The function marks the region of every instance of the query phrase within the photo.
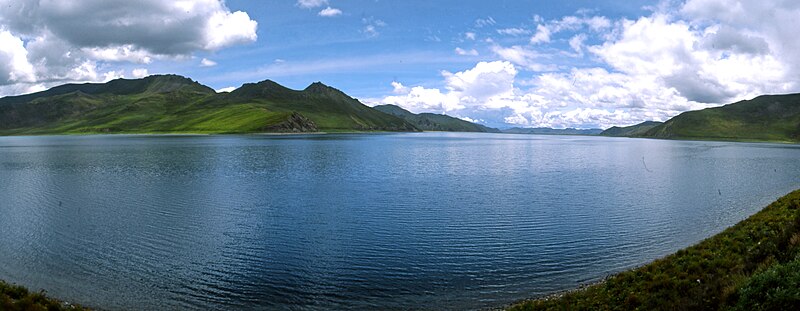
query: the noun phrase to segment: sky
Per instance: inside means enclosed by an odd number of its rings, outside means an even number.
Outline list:
[[[413,112],[441,113],[494,127],[604,128],[629,125],[649,120],[664,121],[684,111],[707,108],[767,94],[800,92],[800,43],[796,33],[800,26],[800,0],[591,1],[587,0],[548,1],[472,0],[451,1],[325,0],[198,0],[194,1],[132,0],[0,0],[0,96],[30,93],[66,83],[103,82],[118,78],[138,78],[153,74],[181,74],[222,92],[248,83],[270,79],[296,90],[318,80],[341,90],[368,105],[395,104]]]

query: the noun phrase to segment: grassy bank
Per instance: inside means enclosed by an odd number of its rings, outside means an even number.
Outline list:
[[[31,292],[24,287],[13,285],[0,281],[0,310],[9,311],[32,311],[47,310],[51,311],[66,310],[89,310],[84,308],[55,300],[47,297],[41,292],[37,293]]]
[[[509,310],[800,310],[800,189],[783,197],[749,218],[713,237],[645,266],[610,277],[605,282],[579,290],[543,299],[526,301],[513,306]]]

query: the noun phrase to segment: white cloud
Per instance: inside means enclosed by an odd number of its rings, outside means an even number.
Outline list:
[[[505,105],[501,102],[513,92],[513,82],[517,72],[513,65],[508,62],[498,61],[494,62],[480,62],[472,69],[454,73],[443,71],[442,75],[446,83],[445,91],[438,89],[430,89],[419,86],[408,88],[397,82],[392,83],[395,95],[386,97],[379,102],[383,104],[395,104],[415,113],[426,112],[443,113],[447,112],[458,111],[472,107],[480,106],[487,102],[494,103],[499,106]]]
[[[486,18],[480,18],[475,21],[475,27],[481,28],[494,25],[497,23],[494,18],[493,18],[490,16]]]
[[[614,69],[640,79],[651,80],[665,87],[674,89],[682,96],[691,101],[710,103],[724,103],[765,93],[786,92],[791,86],[787,84],[790,80],[787,68],[776,55],[753,53],[753,49],[732,45],[716,47],[703,42],[714,39],[720,28],[716,26],[700,28],[690,22],[680,20],[672,21],[670,16],[660,13],[656,13],[651,16],[639,18],[635,21],[624,21],[618,38],[588,49]]]
[[[524,44],[509,37],[497,42],[487,37],[485,44],[501,62],[487,62],[455,74],[443,72],[442,87],[403,86],[404,93],[386,97],[381,101],[394,103],[416,112],[442,112],[473,120],[485,120],[491,126],[604,127],[633,124],[648,120],[665,120],[685,111],[705,108],[771,93],[791,93],[800,91],[800,44],[795,35],[800,26],[800,2],[786,0],[768,1],[742,0],[733,2],[718,0],[689,0],[685,2],[663,2],[649,14],[632,20],[626,19],[613,20],[600,16],[586,16],[589,11],[548,21],[535,16],[536,28],[519,28],[534,34]],[[492,71],[501,63],[509,64],[515,71]],[[509,36],[524,32],[505,28],[496,32]],[[495,24],[482,20],[475,25],[485,27]],[[480,72],[481,79],[470,78]],[[464,81],[482,81],[475,84]]]
[[[332,17],[337,16],[342,14],[342,11],[339,9],[328,7],[319,12],[318,14],[319,16],[328,17]]]
[[[206,58],[203,58],[200,62],[200,66],[203,67],[212,67],[217,65],[217,62],[214,61]]]
[[[362,18],[362,23],[364,27],[361,32],[365,34],[369,37],[377,37],[380,33],[378,28],[384,27],[388,24],[379,19],[375,19],[373,16],[368,18]]]
[[[502,29],[498,29],[497,31],[499,34],[515,36],[519,36],[529,34],[530,32],[529,30],[521,28],[506,28]]]
[[[393,88],[393,93],[396,94],[405,94],[409,93],[409,89],[401,84],[400,82],[394,81],[391,84]]]
[[[537,30],[534,36],[531,37],[530,42],[533,44],[550,42],[550,40],[551,30],[547,27],[541,24],[537,26]]]
[[[457,118],[468,122],[475,123],[483,123],[483,120],[468,118],[470,117],[457,117]]]
[[[328,4],[328,0],[298,0],[296,4],[297,6],[308,9],[313,8],[320,7]]]
[[[236,87],[226,87],[221,89],[215,90],[218,93],[222,93],[231,92],[237,89]]]
[[[135,78],[143,78],[148,76],[149,74],[148,70],[144,68],[138,68],[132,70],[132,76]]]
[[[23,41],[19,38],[13,35],[9,31],[0,30],[0,85],[24,82],[31,82],[35,81],[35,74],[33,65],[29,62],[27,57],[28,53],[24,46]]]
[[[583,49],[584,43],[587,39],[587,35],[585,34],[578,34],[574,36],[569,40],[569,45],[573,50],[576,54],[577,57],[581,57],[585,54],[583,54]]]
[[[257,27],[257,22],[251,19],[247,13],[240,11],[233,12],[221,11],[216,11],[210,17],[206,26],[205,37],[206,43],[204,47],[207,50],[216,50],[233,45],[252,42],[256,41],[257,37],[256,31]]]
[[[142,64],[148,64],[152,62],[152,54],[144,50],[138,49],[132,45],[128,44],[127,45],[103,48],[83,48],[81,49],[89,58],[97,60],[113,62],[128,62]]]
[[[498,45],[495,45],[490,48],[495,54],[503,60],[509,61],[516,65],[518,65],[533,71],[552,71],[556,69],[555,66],[543,64],[536,60],[544,58],[547,56],[538,53],[535,51],[525,47],[521,46],[502,47]]]
[[[474,49],[466,50],[463,49],[459,47],[456,47],[455,49],[455,53],[459,55],[466,56],[475,56],[479,55],[478,51]]]
[[[0,0],[0,52],[0,84],[21,83],[50,86],[67,82],[98,82],[110,77],[120,76],[123,72],[118,63],[148,64],[158,59],[182,60],[187,59],[196,51],[214,51],[234,45],[252,42],[257,39],[257,23],[245,12],[229,10],[221,0],[173,1],[143,1],[109,0],[105,1],[27,0],[12,1]],[[26,86],[3,89],[6,90],[25,90]]]

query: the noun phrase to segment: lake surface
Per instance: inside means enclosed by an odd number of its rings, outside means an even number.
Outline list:
[[[111,310],[196,309],[471,309],[494,307],[525,298],[568,289],[653,260],[700,241],[745,218],[786,193],[800,187],[800,146],[789,145],[498,134],[417,133],[266,136],[130,136],[0,137],[0,278],[73,302]]]

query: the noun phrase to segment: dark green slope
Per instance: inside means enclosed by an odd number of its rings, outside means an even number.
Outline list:
[[[180,112],[199,99],[217,95],[213,90],[187,78],[173,75],[162,75],[133,80],[119,79],[102,84],[68,84],[37,93],[0,99],[0,134],[41,134],[103,132],[142,132],[159,131],[186,122],[180,119],[191,117],[191,113]]]
[[[643,135],[649,130],[664,123],[662,122],[650,121],[646,121],[635,125],[624,127],[619,127],[615,126],[608,129],[600,133],[601,136],[622,137],[634,137]]]
[[[741,140],[746,141],[769,141],[800,142],[800,94],[790,94],[788,95],[767,95],[719,107],[683,113],[648,131],[641,136],[645,137],[677,139]]]
[[[245,85],[231,93],[218,94],[211,89],[187,78],[173,75],[165,75],[133,80],[120,79],[101,84],[68,84],[37,93],[0,99],[0,135],[93,133],[242,133],[265,132],[313,132],[322,130],[339,131],[416,131],[412,125],[398,118],[372,109],[339,91],[316,82],[304,91],[291,90],[270,81]]]
[[[398,106],[389,104],[372,107],[376,110],[402,118],[416,127],[425,131],[442,131],[465,132],[483,132],[498,133],[499,130],[445,115],[440,114],[426,113],[414,114]]]

